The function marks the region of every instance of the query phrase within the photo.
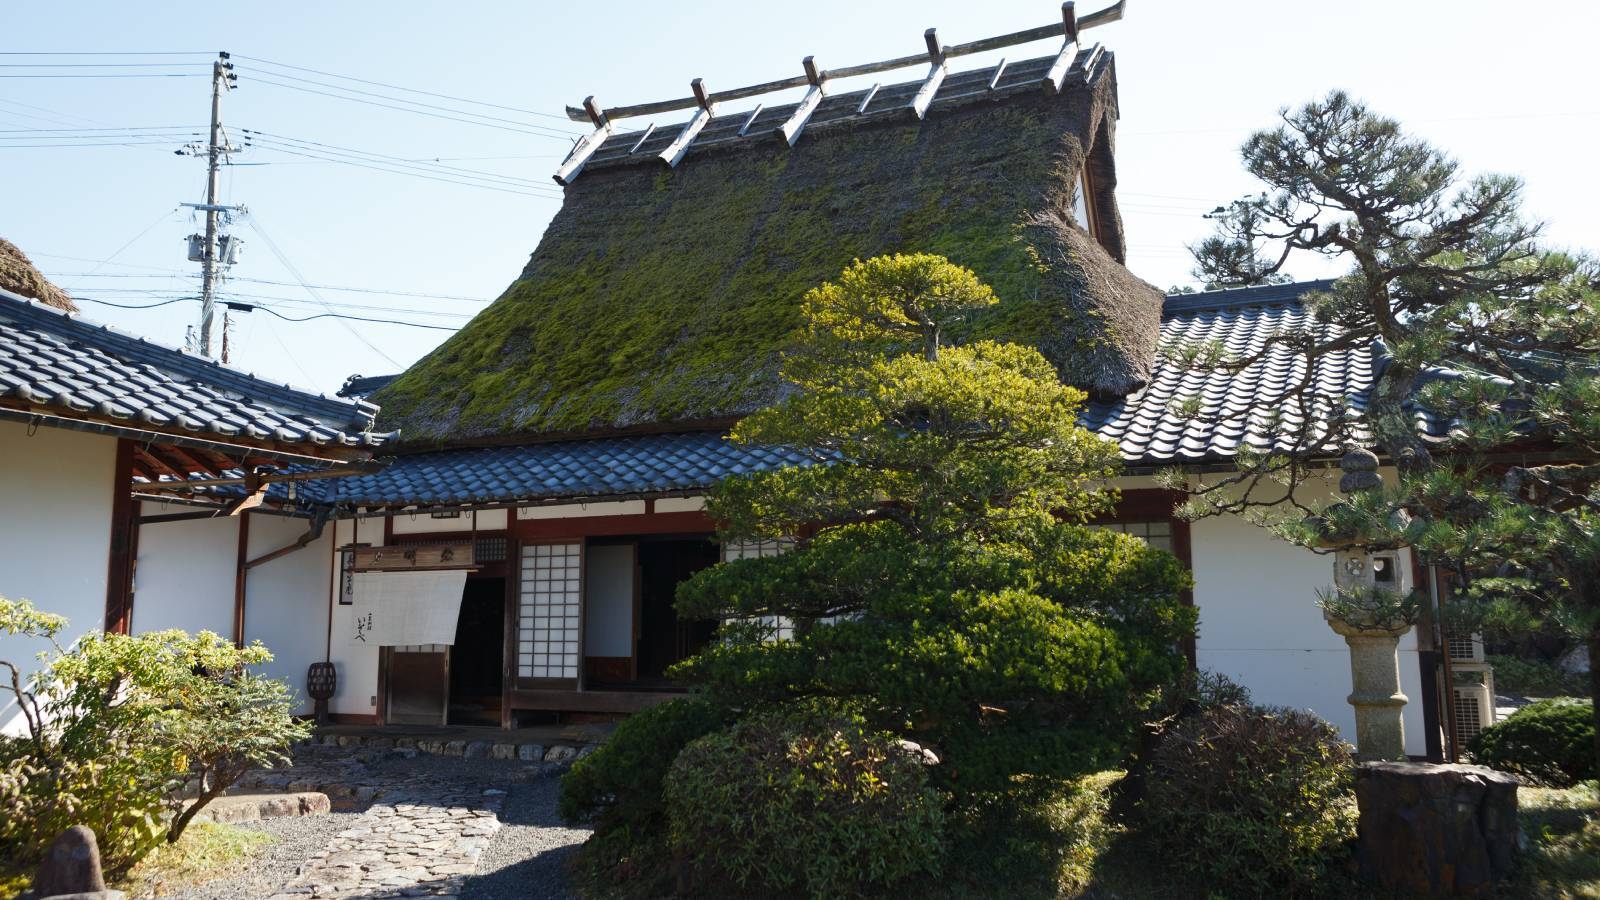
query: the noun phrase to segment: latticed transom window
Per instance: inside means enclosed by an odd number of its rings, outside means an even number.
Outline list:
[[[1157,521],[1096,524],[1090,527],[1103,528],[1128,534],[1139,538],[1151,547],[1173,553],[1174,547],[1173,543],[1172,522],[1165,520]]]
[[[579,543],[530,545],[522,547],[518,615],[518,675],[527,678],[574,678],[578,677],[579,653],[582,548]]]
[[[736,560],[777,556],[792,549],[795,543],[793,539],[780,539],[755,542],[736,542],[724,544],[723,557],[725,562],[731,562]],[[771,640],[791,640],[793,636],[793,624],[787,618],[776,616],[764,616],[753,620],[771,629]]]

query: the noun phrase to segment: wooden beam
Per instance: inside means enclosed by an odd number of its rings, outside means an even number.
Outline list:
[[[180,482],[132,483],[133,490],[141,493],[190,492],[200,488],[231,486],[250,486],[252,482],[248,476],[186,480]],[[343,466],[309,472],[277,473],[262,474],[256,477],[258,484],[268,484],[287,481],[307,481],[325,478],[333,478],[372,473],[377,470],[370,466]]]
[[[1078,35],[1079,27],[1076,20],[1074,4],[1070,1],[1063,3],[1062,10],[1064,25],[1065,41],[1055,60],[1042,80],[1043,86],[1052,93],[1059,93],[1063,88],[1066,76],[1076,58],[1078,50]]]
[[[859,115],[865,112],[868,106],[875,97],[881,87],[881,83],[875,83],[866,93],[858,107],[856,113]]]
[[[928,28],[924,35],[928,50],[928,57],[931,64],[930,70],[919,89],[907,105],[918,119],[924,118],[929,107],[947,74],[946,55],[938,40],[936,29]]]
[[[686,696],[687,692],[590,690],[581,692],[573,689],[549,688],[537,689],[513,688],[507,692],[510,708],[526,710],[610,713],[630,713]]]
[[[715,113],[715,105],[705,87],[702,79],[696,78],[691,84],[699,108],[695,115],[683,128],[673,142],[659,154],[659,158],[673,169],[682,159],[693,141],[711,120]]]
[[[738,132],[738,136],[744,137],[764,108],[764,104],[758,104],[751,111],[748,115],[745,121],[741,126]]]
[[[823,80],[814,63],[814,57],[808,55],[803,61],[803,66],[811,86],[788,120],[778,127],[777,132],[790,146],[794,145],[804,127],[819,106],[824,96]]]
[[[176,479],[183,479],[189,476],[180,472],[143,448],[136,445],[133,452],[136,466],[135,475],[144,474],[150,481],[155,481],[162,475],[166,475]],[[144,469],[143,473],[137,470]]]
[[[566,186],[575,180],[587,162],[612,134],[613,125],[600,109],[591,95],[584,100],[584,110],[596,127],[594,131],[580,140],[568,155],[553,177],[557,183]]]
[[[653,134],[656,128],[655,123],[650,123],[634,144],[633,144],[628,151],[629,156],[637,152],[640,148]]]
[[[1066,35],[1064,23],[1042,26],[951,46],[943,50],[946,60],[977,53]],[[823,71],[822,78],[846,78],[909,67],[926,61],[924,53]],[[711,94],[710,99],[713,103],[733,101],[810,84],[804,76],[795,76]],[[695,98],[687,97],[606,109],[603,114],[610,120],[693,108],[698,105]],[[1120,20],[1125,13],[1126,0],[1119,0],[1113,5],[1075,20],[1079,31]],[[588,121],[592,118],[585,108],[568,106],[565,111],[572,121]]]
[[[994,72],[987,85],[987,90],[994,90],[1002,77],[1007,65],[1007,59],[1002,58],[996,66]]]
[[[135,444],[132,440],[122,439],[117,442],[114,460],[113,494],[111,506],[111,522],[107,569],[104,628],[105,632],[127,634],[131,628],[132,596],[132,577],[134,558],[134,501],[127,486],[131,481]]]

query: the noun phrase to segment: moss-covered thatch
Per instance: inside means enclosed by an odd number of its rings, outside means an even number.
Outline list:
[[[44,277],[20,249],[4,238],[0,238],[0,288],[22,296],[38,300],[48,306],[69,312],[77,312],[78,308],[67,294]]]
[[[383,427],[402,427],[409,441],[447,442],[712,423],[740,416],[781,396],[776,358],[798,324],[801,295],[857,259],[889,252],[936,252],[975,270],[1003,299],[987,318],[973,325],[983,333],[1038,345],[1068,380],[1099,394],[1124,394],[1142,385],[1153,362],[1162,294],[1121,267],[1122,241],[1110,161],[1116,99],[1109,64],[1056,96],[1037,87],[936,104],[922,122],[907,112],[811,125],[793,149],[767,135],[693,150],[672,170],[643,153],[588,169],[576,180],[520,279],[497,302],[372,399],[381,404]],[[1090,159],[1100,231],[1098,242],[1071,221],[1075,183]]]

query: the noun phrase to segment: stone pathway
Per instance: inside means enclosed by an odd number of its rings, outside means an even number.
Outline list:
[[[268,900],[319,900],[341,898],[459,897],[500,827],[509,788],[547,782],[580,755],[579,748],[563,747],[553,756],[548,748],[516,754],[458,751],[461,757],[453,760],[427,754],[430,748],[411,746],[344,746],[316,743],[297,747],[292,768],[252,772],[237,785],[241,791],[321,791],[330,796],[334,809],[359,814],[326,847],[284,876]]]
[[[500,824],[497,817],[504,792],[491,789],[476,797],[458,792],[422,797],[399,798],[372,806],[352,827],[338,834],[326,852],[310,860],[303,872],[271,900],[298,900],[330,898],[458,897],[468,877],[476,871],[479,859]]]

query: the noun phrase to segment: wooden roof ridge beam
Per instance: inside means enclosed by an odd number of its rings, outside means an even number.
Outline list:
[[[948,59],[1065,35],[1064,23],[1054,23],[1007,34],[973,41],[944,48],[944,56]],[[739,100],[788,89],[807,86],[810,82],[806,76],[801,75],[719,92],[709,96],[710,103],[718,103]],[[820,73],[823,79],[851,77],[909,67],[926,61],[928,55],[921,53],[892,59],[827,70]],[[605,109],[604,116],[609,120],[694,108],[699,104],[695,96]],[[1114,5],[1076,19],[1078,31],[1118,21],[1125,15],[1126,0],[1119,0]],[[580,122],[593,119],[587,108],[569,106],[565,109],[569,119]]]
[[[569,185],[579,174],[589,159],[611,135],[614,127],[609,119],[599,107],[592,95],[584,99],[584,112],[596,127],[596,130],[583,138],[575,145],[553,177],[556,182],[563,186]]]
[[[693,141],[715,115],[715,103],[706,89],[702,78],[697,78],[692,81],[691,86],[699,109],[691,120],[685,124],[677,137],[659,154],[659,158],[670,168],[675,168],[681,160]]]
[[[930,63],[930,69],[922,84],[907,106],[919,120],[924,118],[929,107],[948,73],[946,50],[940,44],[935,28],[928,28],[924,35]]]
[[[1077,56],[1079,27],[1076,19],[1074,2],[1068,0],[1062,4],[1062,11],[1065,41],[1054,62],[1043,78],[1043,86],[1052,93],[1059,93],[1064,86],[1066,76]]]
[[[813,56],[806,56],[802,62],[806,77],[811,86],[790,117],[776,129],[776,133],[791,147],[796,143],[803,129],[820,104],[824,96],[824,77],[817,68]]]

